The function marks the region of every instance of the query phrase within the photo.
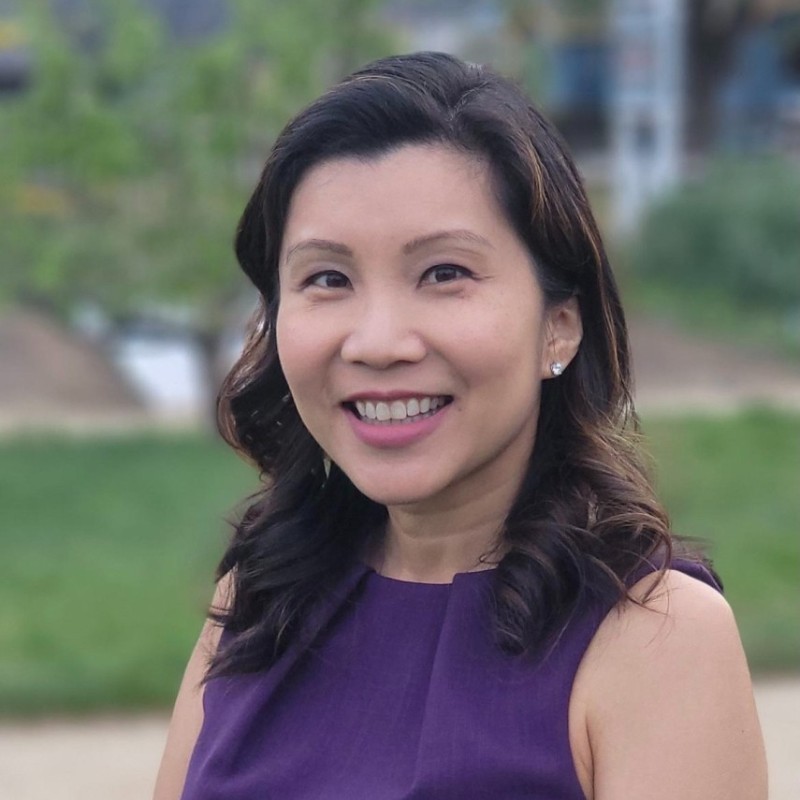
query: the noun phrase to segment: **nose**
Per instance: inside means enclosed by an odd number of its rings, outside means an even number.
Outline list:
[[[340,352],[342,359],[349,363],[365,365],[377,369],[385,369],[399,363],[417,363],[425,357],[426,345],[420,332],[418,316],[397,298],[389,298],[382,301],[373,299],[361,303],[358,309],[354,309]]]

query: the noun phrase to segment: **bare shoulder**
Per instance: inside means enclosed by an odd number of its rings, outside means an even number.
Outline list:
[[[653,573],[643,578],[631,588],[630,595],[636,602],[624,603],[609,614],[598,632],[598,645],[621,639],[653,638],[650,647],[700,647],[713,645],[704,637],[701,642],[695,639],[700,632],[712,633],[716,644],[730,643],[741,644],[732,610],[721,592],[704,582],[680,571],[668,570],[663,574]]]
[[[679,571],[669,570],[663,576],[649,575],[633,587],[630,595],[643,604],[629,601],[607,615],[580,666],[587,728],[592,751],[594,799],[646,796],[653,800],[670,797],[737,800],[766,798],[766,767],[762,740],[754,703],[750,676],[733,613],[722,595],[715,589]]]
[[[203,680],[209,661],[217,649],[221,630],[213,621],[206,620],[187,665],[174,707],[166,744],[155,786],[154,800],[177,800],[181,796],[191,754],[203,723]],[[224,611],[231,604],[233,587],[232,577],[229,573],[218,582],[210,608],[215,611]]]

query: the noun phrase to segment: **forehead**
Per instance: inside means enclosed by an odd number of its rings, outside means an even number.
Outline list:
[[[482,159],[442,146],[410,145],[370,158],[347,157],[326,161],[311,168],[302,178],[292,196],[283,237],[283,254],[300,240],[317,237],[350,239],[368,236],[379,237],[383,243],[400,243],[433,230],[451,228],[474,231],[478,235],[497,237],[510,232],[493,192],[488,165]]]
[[[417,178],[425,174],[445,172],[465,177],[471,181],[481,181],[488,176],[488,167],[481,157],[445,145],[433,144],[406,144],[372,155],[349,155],[325,160],[309,168],[301,178],[294,192],[293,201],[298,195],[322,189],[341,180],[347,181],[362,178],[370,180],[377,176],[390,180],[395,177],[404,176]]]

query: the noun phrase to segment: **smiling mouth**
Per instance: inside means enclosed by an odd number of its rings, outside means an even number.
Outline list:
[[[453,397],[446,396],[428,396],[414,397],[403,400],[384,401],[360,400],[344,403],[345,407],[361,421],[371,424],[382,425],[405,424],[413,423],[431,417],[448,404],[452,402]]]

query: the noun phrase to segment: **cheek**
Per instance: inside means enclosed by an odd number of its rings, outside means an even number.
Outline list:
[[[323,447],[325,446],[323,432],[319,422],[319,407],[313,402],[322,396],[321,388],[322,371],[317,360],[319,348],[311,326],[303,324],[292,315],[279,313],[275,325],[275,334],[279,361],[296,409],[305,427],[314,439]]]
[[[519,303],[504,306],[497,312],[482,314],[474,311],[463,316],[467,324],[461,328],[457,346],[465,365],[471,365],[470,370],[476,378],[488,381],[509,381],[513,384],[537,385],[541,374],[541,362],[545,330],[541,315],[535,313],[536,306],[525,306]]]
[[[315,353],[320,349],[315,343],[314,331],[307,325],[301,325],[295,314],[278,312],[275,328],[276,342],[280,364],[292,394],[298,399],[302,388],[317,371],[314,369]]]

